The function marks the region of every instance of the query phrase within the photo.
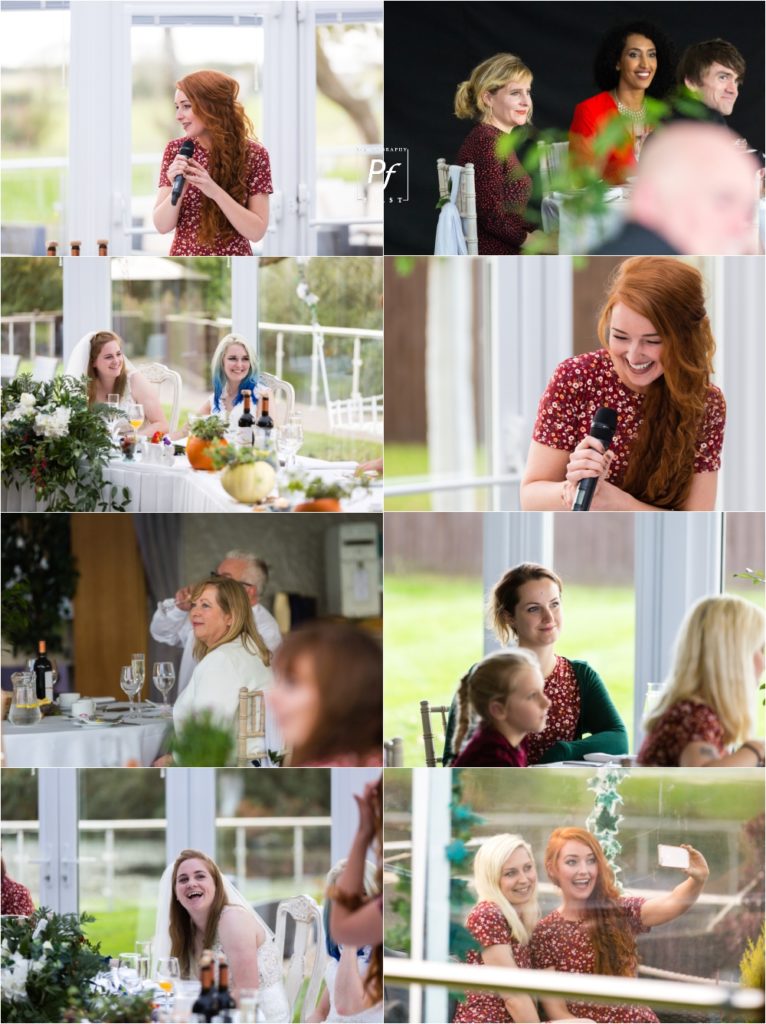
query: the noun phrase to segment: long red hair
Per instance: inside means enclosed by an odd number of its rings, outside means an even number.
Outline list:
[[[238,100],[239,84],[234,78],[215,70],[201,70],[187,75],[176,83],[192,104],[193,111],[203,123],[212,140],[208,164],[209,176],[240,204],[247,205],[248,140],[255,140],[254,129],[242,103]],[[209,197],[202,195],[200,238],[204,244],[213,245],[219,235],[226,242],[236,237],[236,232],[217,205]]]
[[[575,827],[556,828],[549,838],[545,853],[544,864],[550,881],[558,885],[558,858],[565,843],[574,840],[586,845],[596,857],[597,867],[597,878],[593,890],[586,902],[585,925],[595,952],[595,973],[620,976],[635,976],[638,962],[635,939],[626,922],[617,902],[620,894],[615,882],[614,874],[597,839],[587,830]]]
[[[623,485],[624,490],[643,502],[665,509],[679,509],[687,498],[693,478],[695,454],[711,383],[715,345],[704,302],[703,278],[698,270],[676,257],[631,257],[620,264],[610,282],[609,291],[598,321],[598,334],[601,345],[608,349],[611,312],[616,303],[621,302],[650,321],[662,340],[663,375],[650,384],[645,395],[642,422],[633,446]]]

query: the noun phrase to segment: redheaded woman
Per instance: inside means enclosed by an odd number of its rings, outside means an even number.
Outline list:
[[[155,226],[161,234],[175,231],[170,255],[252,255],[251,242],[262,240],[268,225],[269,207],[268,194],[273,191],[267,150],[255,140],[253,126],[238,98],[239,86],[235,79],[216,71],[202,69],[178,81],[175,96],[176,119],[184,129],[184,136],[168,143],[164,153],[153,217]],[[186,179],[177,205],[171,203],[172,185],[180,173]],[[194,153],[190,158],[180,155],[181,146],[188,139],[194,142]]]
[[[700,511],[714,510],[725,419],[725,403],[721,391],[711,383],[715,345],[704,303],[703,280],[699,271],[674,257],[634,257],[624,261],[614,274],[597,326],[602,349],[567,359],[556,368],[540,401],[538,413],[521,488],[522,509],[558,511],[571,508],[580,479],[598,477],[592,511],[633,511],[650,509]],[[595,413],[601,406],[615,410],[619,420],[609,452],[588,433]]]
[[[545,867],[549,878],[561,891],[561,905],[536,925],[529,945],[533,968],[577,973],[635,977],[638,965],[636,935],[673,920],[685,912],[695,903],[709,875],[708,867],[702,854],[685,844],[689,857],[688,877],[671,891],[650,898],[621,896],[612,870],[597,839],[585,829],[570,827],[555,829],[549,838],[545,855]],[[619,1024],[626,1022],[657,1022],[658,1018],[650,1008],[642,1006],[597,1004],[544,997],[543,1004],[550,1018],[584,1017],[596,1022]]]

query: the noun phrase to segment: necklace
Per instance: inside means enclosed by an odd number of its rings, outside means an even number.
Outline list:
[[[622,103],[619,99],[615,89],[611,94],[617,106],[619,113],[633,122],[641,122],[645,120],[646,108],[645,100],[642,104],[641,108],[637,111],[633,110]]]

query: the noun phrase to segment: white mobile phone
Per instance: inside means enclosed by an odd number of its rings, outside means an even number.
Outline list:
[[[689,851],[681,847],[659,844],[657,849],[658,855],[658,861],[660,866],[688,869],[689,865]]]

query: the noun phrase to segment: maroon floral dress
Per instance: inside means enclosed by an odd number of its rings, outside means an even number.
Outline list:
[[[478,728],[466,746],[453,762],[453,767],[498,767],[502,766],[519,767],[527,767],[527,756],[523,746],[515,747],[494,727],[485,723]]]
[[[577,739],[577,726],[581,710],[580,692],[572,664],[565,658],[557,655],[554,671],[544,680],[544,693],[551,702],[544,730],[539,733],[528,733],[523,742],[523,746],[526,751],[528,765],[538,764],[546,751],[559,741],[571,742]]]
[[[618,414],[618,424],[610,449],[615,455],[606,479],[619,487],[625,476],[632,446],[641,424],[644,396],[631,390],[620,380],[607,350],[601,349],[564,360],[555,370],[539,403],[532,440],[551,448],[572,452],[589,433],[594,414],[601,407],[613,408]],[[710,385],[698,437],[693,473],[714,472],[720,469],[726,410],[723,394],[716,386]]]
[[[595,954],[589,934],[581,922],[565,920],[557,910],[540,920],[533,933],[529,947],[533,967],[537,969],[553,968],[558,971],[585,974],[595,974]],[[660,1020],[648,1007],[625,1005],[619,1006],[567,1001],[568,1012],[575,1017],[586,1018],[605,1024],[654,1024]],[[631,931],[635,935],[650,930],[641,921],[641,909],[646,900],[642,897],[620,897],[618,901]]]
[[[504,161],[500,161],[494,152],[497,139],[504,133],[493,125],[478,123],[463,142],[457,157],[458,164],[474,163],[477,219],[478,249],[481,255],[518,255],[527,234],[535,229],[536,225],[526,220],[524,215],[532,192],[532,181],[513,153]]]
[[[529,948],[520,944],[513,938],[508,923],[497,905],[488,901],[481,901],[471,911],[466,922],[467,929],[482,948],[500,945],[509,945],[514,962],[520,968],[527,968],[531,967]],[[501,997],[487,993],[469,992],[466,1001],[459,1005],[453,1021],[462,1024],[484,1024],[484,1022],[513,1022]],[[484,964],[480,950],[470,950],[465,958],[468,964]]]
[[[645,766],[678,767],[681,755],[685,747],[692,742],[707,742],[715,749],[717,758],[724,756],[725,752],[723,728],[715,712],[705,704],[684,699],[671,706],[662,716],[648,735],[644,739],[638,755],[638,763]]]
[[[204,256],[253,255],[250,241],[238,233],[226,242],[219,237],[212,246],[203,244],[198,237],[201,221],[203,193],[196,186],[188,184],[180,202],[181,206],[170,254],[177,256]],[[268,152],[263,146],[251,140],[248,144],[247,179],[247,195],[268,194],[273,192]],[[169,142],[164,151],[158,187],[173,187],[167,175],[167,169],[178,154],[184,138],[179,138]],[[209,153],[195,139],[193,158],[207,170]]]
[[[0,904],[0,910],[3,915],[28,916],[34,913],[34,904],[29,890],[21,884],[11,879],[8,875],[3,875],[2,880],[2,886]]]

